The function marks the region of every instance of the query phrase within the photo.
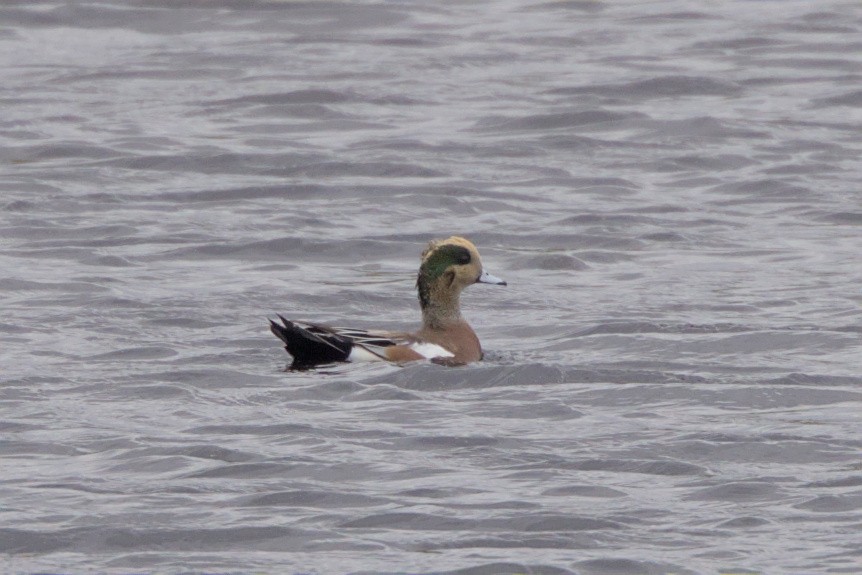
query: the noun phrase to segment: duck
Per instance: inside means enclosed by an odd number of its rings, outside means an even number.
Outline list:
[[[382,361],[400,364],[421,360],[427,360],[446,365],[462,365],[482,360],[483,352],[478,336],[461,314],[460,295],[465,288],[477,283],[506,286],[507,282],[487,272],[483,267],[479,252],[473,243],[463,237],[453,236],[446,239],[432,240],[422,253],[416,284],[422,316],[422,326],[414,333],[347,328],[287,319],[278,313],[279,322],[269,319],[271,332],[284,343],[286,351],[293,357],[289,370],[303,370],[326,364],[342,362]]]

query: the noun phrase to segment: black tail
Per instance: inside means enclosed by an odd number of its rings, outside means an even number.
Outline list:
[[[270,327],[272,332],[285,343],[285,349],[294,358],[290,369],[302,369],[321,364],[346,361],[353,346],[353,342],[348,338],[339,335],[323,326],[308,324],[304,328],[278,314],[283,326],[270,319]]]

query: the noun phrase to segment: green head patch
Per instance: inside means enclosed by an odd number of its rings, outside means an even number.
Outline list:
[[[469,250],[462,246],[451,244],[445,244],[435,249],[423,262],[420,267],[419,275],[424,276],[427,280],[432,282],[442,276],[448,267],[455,265],[462,265],[469,264],[471,260],[471,255]]]
[[[443,244],[433,250],[421,264],[417,280],[420,301],[423,307],[429,304],[430,286],[443,275],[450,266],[470,264],[472,257],[470,251],[463,246],[451,244]]]

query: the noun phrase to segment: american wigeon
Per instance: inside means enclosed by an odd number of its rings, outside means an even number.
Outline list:
[[[463,238],[454,236],[447,239],[432,241],[424,251],[416,282],[423,319],[422,327],[415,334],[333,327],[310,323],[288,320],[279,315],[283,325],[270,321],[272,332],[285,343],[285,349],[293,357],[292,370],[327,363],[346,361],[389,361],[398,363],[424,359],[447,364],[463,364],[483,359],[483,353],[478,337],[461,314],[459,301],[462,290],[476,282],[506,286],[506,282],[484,271],[478,251],[471,242]]]

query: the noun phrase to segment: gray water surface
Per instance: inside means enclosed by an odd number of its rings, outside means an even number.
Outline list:
[[[5,573],[373,573],[670,575],[862,573],[862,7],[854,1],[479,2],[65,2],[46,0],[0,4],[0,433],[0,569]],[[412,329],[418,320],[414,272],[428,239],[464,234],[478,244],[488,271],[509,280],[509,287],[473,286],[462,303],[486,350],[486,361],[468,367],[344,365],[307,372],[284,372],[289,359],[266,326],[273,314],[358,327]]]

